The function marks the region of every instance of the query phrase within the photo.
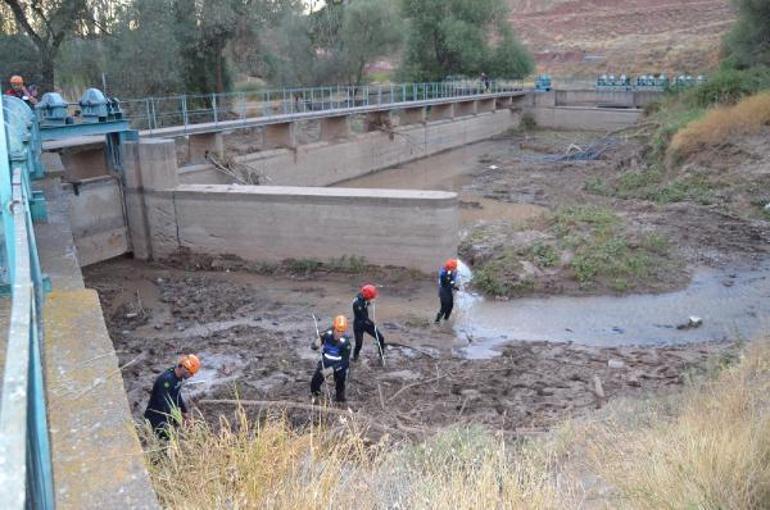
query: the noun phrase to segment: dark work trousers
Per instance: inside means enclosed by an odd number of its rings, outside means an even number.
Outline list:
[[[354,322],[354,335],[355,339],[354,358],[358,358],[358,357],[363,345],[363,336],[365,332],[379,341],[383,353],[385,349],[385,342],[384,337],[379,328],[375,329],[373,322]]]
[[[340,363],[328,366],[334,369],[334,374],[336,394],[336,401],[341,402],[345,402],[345,384],[347,372],[347,366]],[[324,367],[321,361],[319,361],[315,372],[311,381],[311,393],[315,396],[320,395],[321,386],[325,379],[322,372]]]
[[[439,290],[440,306],[440,310],[436,318],[436,322],[440,321],[442,317],[447,321],[450,317],[451,313],[453,309],[453,293],[451,288],[443,288],[443,287]]]

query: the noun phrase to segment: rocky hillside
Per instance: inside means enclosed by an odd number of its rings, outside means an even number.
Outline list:
[[[539,70],[550,72],[559,76],[572,75],[590,76],[599,72],[628,73],[665,72],[705,72],[717,62],[722,37],[734,21],[734,13],[729,0],[510,0],[511,21],[519,35],[536,57]]]

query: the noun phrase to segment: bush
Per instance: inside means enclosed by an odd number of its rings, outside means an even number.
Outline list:
[[[770,125],[770,91],[741,100],[736,106],[724,106],[710,110],[704,117],[690,123],[676,133],[671,142],[669,149],[669,154],[677,158],[682,158],[708,147],[716,146],[724,143],[734,136],[748,135],[757,133],[765,126]]]
[[[770,88],[770,68],[764,67],[760,67],[747,70],[723,69],[712,76],[703,84],[687,92],[686,96],[692,106],[702,108],[706,108],[713,105],[734,104],[741,100],[742,98]]]

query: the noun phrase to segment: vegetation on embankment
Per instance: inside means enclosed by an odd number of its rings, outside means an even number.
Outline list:
[[[479,227],[463,241],[459,250],[460,256],[473,265],[473,285],[486,294],[501,297],[514,297],[535,293],[594,293],[665,290],[682,282],[686,277],[675,278],[681,272],[682,264],[673,254],[671,243],[662,235],[652,232],[635,232],[626,227],[621,217],[610,208],[591,205],[563,207],[541,219],[508,227],[517,233],[502,236],[499,243],[494,242],[497,225]],[[510,243],[510,236],[515,237],[515,243]]]
[[[577,508],[586,500],[612,508],[763,508],[770,496],[770,342],[767,338],[747,347],[736,364],[732,358],[715,359],[708,376],[693,376],[683,392],[656,400],[616,401],[594,416],[568,423],[540,438],[505,438],[476,426],[453,427],[416,441],[398,440],[386,435],[374,444],[365,439],[364,421],[351,414],[305,429],[292,428],[286,420],[275,418],[253,423],[240,411],[233,422],[223,421],[215,428],[199,420],[164,446],[150,438],[147,450],[148,464],[162,506],[170,508],[315,508],[332,504],[340,508]]]
[[[722,69],[706,83],[695,88],[670,94],[663,101],[648,108],[648,114],[634,135],[645,140],[643,152],[633,165],[622,161],[613,176],[595,176],[585,180],[584,189],[590,193],[623,199],[643,199],[659,204],[687,202],[716,207],[729,214],[744,218],[764,218],[762,209],[770,200],[766,191],[770,176],[758,167],[770,157],[765,138],[770,130],[770,68],[758,67],[746,70]]]

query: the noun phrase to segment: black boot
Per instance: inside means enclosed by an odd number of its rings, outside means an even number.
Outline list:
[[[442,316],[443,315],[439,312],[436,317],[434,324],[439,324]]]

